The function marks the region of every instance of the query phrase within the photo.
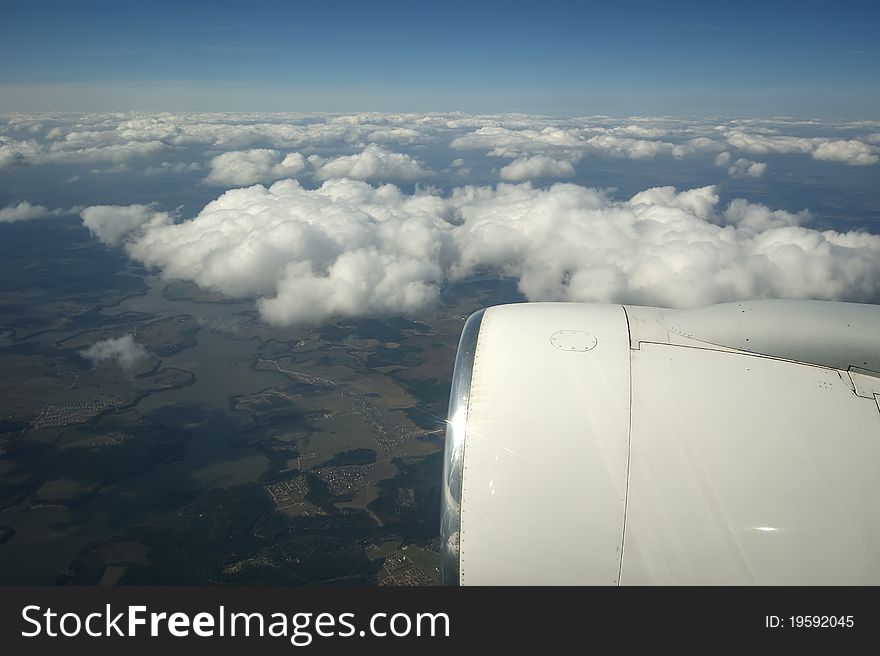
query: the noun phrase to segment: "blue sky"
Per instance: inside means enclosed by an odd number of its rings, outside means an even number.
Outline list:
[[[607,3],[541,2],[279,2],[59,2],[6,0],[3,11],[4,37],[0,43],[0,110],[288,110],[519,111],[558,114],[794,115],[833,118],[880,118],[880,11],[875,4],[851,2],[796,3],[626,2]]]

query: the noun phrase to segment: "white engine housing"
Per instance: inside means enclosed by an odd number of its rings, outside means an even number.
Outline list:
[[[880,346],[880,306],[810,301],[753,301],[682,311],[615,305],[536,303],[490,307],[473,315],[465,325],[456,361],[447,431],[441,535],[443,581],[449,584],[645,585],[650,584],[794,584],[875,585],[880,583]]]

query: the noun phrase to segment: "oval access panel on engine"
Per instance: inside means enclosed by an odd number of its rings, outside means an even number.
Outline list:
[[[551,345],[560,350],[582,352],[592,350],[597,344],[597,337],[590,332],[577,330],[560,330],[553,333],[550,338]]]

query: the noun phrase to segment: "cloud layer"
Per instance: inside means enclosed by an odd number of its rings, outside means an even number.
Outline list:
[[[0,169],[29,165],[60,164],[110,164],[116,171],[145,159],[165,161],[165,169],[187,174],[206,164],[211,167],[207,182],[221,187],[265,183],[306,173],[320,180],[343,177],[375,181],[421,180],[427,172],[411,152],[398,152],[430,145],[519,160],[503,179],[518,180],[535,170],[534,178],[570,176],[566,166],[588,156],[641,160],[713,156],[727,150],[735,160],[754,155],[807,156],[819,161],[836,162],[854,166],[871,166],[880,162],[878,122],[824,123],[786,119],[677,119],[662,117],[628,117],[621,120],[605,116],[558,118],[517,114],[469,115],[458,113],[408,114],[376,113],[352,114],[214,114],[128,113],[120,114],[45,114],[29,116],[0,114]],[[202,149],[205,161],[173,161],[181,149]],[[523,164],[536,156],[555,160],[557,174],[534,162]],[[154,176],[164,169],[149,165],[140,170]],[[312,161],[309,170],[299,156]]]
[[[47,218],[61,215],[67,212],[64,210],[50,210],[41,205],[34,205],[26,201],[22,201],[15,205],[11,205],[0,208],[0,223],[5,222],[14,222]]]
[[[859,232],[818,231],[805,227],[809,213],[794,214],[739,199],[722,208],[714,186],[679,192],[670,186],[647,189],[626,200],[616,200],[601,191],[572,184],[556,184],[545,190],[526,184],[457,188],[445,195],[422,189],[408,195],[393,185],[375,186],[349,179],[336,179],[310,190],[291,180],[227,191],[190,220],[174,224],[167,215],[144,206],[86,208],[82,216],[98,237],[109,243],[125,242],[130,257],[161,270],[165,277],[189,280],[235,297],[256,297],[262,317],[276,324],[321,323],[335,317],[374,316],[414,313],[435,304],[445,285],[486,270],[515,278],[529,300],[607,301],[682,307],[735,299],[785,297],[876,301],[880,287],[880,236]],[[112,216],[119,217],[119,225],[111,229]]]
[[[876,147],[855,139],[838,140],[822,137],[805,137],[781,136],[751,133],[737,129],[725,132],[726,141],[729,145],[745,152],[755,154],[810,154],[813,159],[844,163],[851,166],[867,166],[875,164],[880,160],[880,150]]]
[[[617,184],[617,171],[632,171],[653,180],[697,180],[757,190],[768,198],[767,170],[776,180],[801,179],[807,164],[822,172],[836,166],[835,179],[854,178],[864,199],[870,175],[846,167],[872,167],[880,162],[880,123],[799,121],[791,119],[691,119],[593,116],[566,118],[512,114],[157,114],[0,115],[0,168],[54,165],[71,184],[90,175],[107,174],[181,177],[184,194],[198,181],[229,190],[185,220],[154,205],[94,205],[81,211],[84,225],[105,244],[124,247],[132,258],[160,270],[165,277],[191,280],[234,297],[255,298],[263,317],[275,323],[319,323],[337,317],[414,313],[437,302],[446,286],[473,274],[487,272],[516,278],[523,293],[532,300],[609,300],[683,307],[722,300],[780,296],[878,301],[878,235],[819,231],[809,228],[809,214],[776,210],[739,198],[723,206],[713,185],[685,191],[656,186],[626,198],[575,184],[548,184],[567,179]],[[60,211],[25,202],[0,208],[0,221],[20,221],[54,215]],[[623,178],[621,188],[636,191],[635,178]],[[872,211],[865,200],[859,207],[869,222]],[[491,186],[460,186],[467,179]],[[785,158],[800,159],[787,171]]]

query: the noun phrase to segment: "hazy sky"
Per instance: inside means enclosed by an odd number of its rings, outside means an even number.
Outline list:
[[[589,114],[789,115],[837,118],[880,118],[880,47],[876,39],[880,13],[877,3],[843,1],[818,3],[613,2],[442,2],[251,1],[245,2],[72,2],[37,0],[5,0],[0,44],[0,110],[144,110],[522,111],[564,115]]]

